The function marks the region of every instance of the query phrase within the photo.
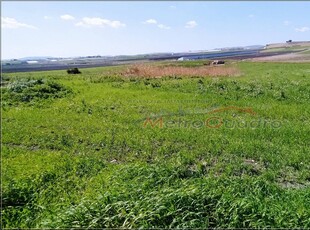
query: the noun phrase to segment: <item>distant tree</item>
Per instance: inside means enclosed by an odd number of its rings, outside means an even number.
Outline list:
[[[290,40],[286,41],[286,43],[291,43],[292,41],[293,40]]]
[[[67,72],[69,74],[81,74],[81,73],[78,68],[74,68],[72,69],[68,69]]]

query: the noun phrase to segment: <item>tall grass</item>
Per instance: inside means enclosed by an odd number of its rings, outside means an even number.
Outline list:
[[[178,66],[157,66],[151,65],[142,64],[138,65],[134,65],[127,68],[127,69],[123,74],[124,76],[129,77],[155,78],[159,78],[171,76],[186,77],[206,77],[211,76],[209,77],[220,76],[237,76],[241,74],[237,67],[228,66],[230,67],[218,66],[202,66],[194,68]]]
[[[2,181],[2,228],[122,228],[295,228],[310,228],[310,222],[310,163],[309,159],[310,107],[310,79],[309,64],[253,63],[242,62],[233,64],[243,75],[236,77],[219,76],[209,77],[181,76],[156,78],[124,75],[128,66],[84,69],[79,76],[68,75],[65,71],[57,71],[5,74],[9,85],[14,85],[28,79],[21,89],[16,87],[17,98],[11,98],[7,88],[3,88],[2,117],[1,173]],[[164,119],[193,121],[207,119],[213,115],[207,111],[217,111],[216,116],[242,123],[258,119],[270,122],[279,121],[281,125],[277,129],[270,126],[228,128],[224,126],[216,129],[204,127],[143,127],[145,118],[164,114]],[[203,61],[177,63],[181,69],[194,71],[203,67]],[[255,115],[236,110],[221,110],[221,108],[250,108]],[[36,96],[29,102],[19,101],[20,97],[29,94]],[[32,85],[33,81],[47,79],[44,84]],[[46,85],[51,81],[54,87]],[[54,85],[61,87],[56,91]],[[170,63],[162,63],[161,67]]]

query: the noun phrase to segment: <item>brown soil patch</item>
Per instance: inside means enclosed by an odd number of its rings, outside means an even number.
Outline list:
[[[310,62],[310,56],[309,54],[295,53],[291,53],[289,54],[285,54],[277,55],[262,57],[253,58],[250,60],[257,62],[255,61],[264,62],[301,62]]]

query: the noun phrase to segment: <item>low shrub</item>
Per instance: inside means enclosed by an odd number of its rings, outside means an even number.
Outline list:
[[[81,73],[78,68],[74,68],[72,69],[68,69],[67,72],[69,74],[81,74]]]
[[[23,79],[9,83],[7,87],[3,91],[3,102],[7,102],[9,105],[20,102],[24,102],[25,103],[36,100],[52,98],[60,98],[64,97],[68,94],[72,93],[72,90],[58,83],[41,79],[36,80]]]

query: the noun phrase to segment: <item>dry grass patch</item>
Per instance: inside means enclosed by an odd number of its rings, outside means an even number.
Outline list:
[[[123,74],[124,76],[129,77],[153,78],[169,77],[173,76],[192,77],[203,77],[224,76],[240,76],[240,71],[236,67],[220,66],[204,66],[192,68],[192,67],[168,66],[156,66],[141,64],[139,65],[134,65],[127,68],[127,69]]]

